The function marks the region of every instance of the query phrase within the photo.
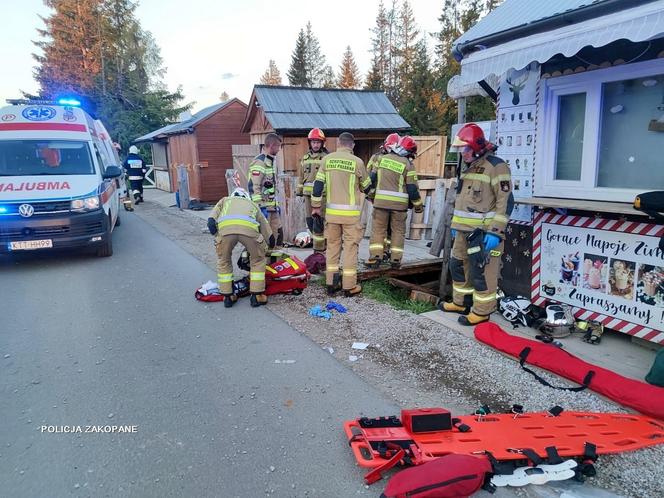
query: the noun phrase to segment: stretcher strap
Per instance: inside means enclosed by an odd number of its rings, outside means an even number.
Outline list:
[[[364,479],[367,484],[372,484],[376,482],[382,478],[382,473],[387,471],[395,466],[406,456],[406,452],[403,448],[399,447],[398,451],[387,461],[382,465],[372,470],[365,475]]]
[[[595,373],[593,370],[589,370],[584,378],[581,386],[575,387],[567,387],[555,386],[551,384],[546,380],[535,372],[525,366],[526,360],[531,351],[531,347],[525,347],[519,354],[520,362],[519,362],[522,369],[531,374],[542,384],[555,389],[576,392],[580,392],[588,387]]]

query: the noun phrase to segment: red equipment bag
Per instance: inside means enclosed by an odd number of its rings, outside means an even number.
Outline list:
[[[508,334],[494,323],[486,322],[476,326],[474,333],[477,340],[489,345],[509,355],[522,359],[521,363],[540,367],[577,383],[585,385],[590,389],[609,398],[618,403],[634,409],[644,414],[664,421],[664,388],[627,378],[607,369],[586,362],[555,346]]]
[[[424,464],[406,469],[398,473],[391,478],[380,498],[464,498],[473,494],[483,487],[493,469],[488,457],[457,454],[449,454]]]
[[[288,256],[283,259],[266,266],[266,295],[283,294],[301,294],[303,289],[307,287],[308,281],[311,275],[307,270],[306,264],[294,256]]]
[[[220,294],[204,294],[198,290],[196,290],[195,293],[195,298],[200,301],[209,302],[220,302],[224,300],[224,296]]]

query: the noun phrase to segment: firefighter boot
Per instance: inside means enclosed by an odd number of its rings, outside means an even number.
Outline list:
[[[476,325],[484,322],[489,321],[489,315],[480,315],[473,313],[475,312],[471,312],[467,315],[463,315],[459,317],[458,322],[463,325]]]
[[[353,288],[345,290],[344,293],[346,297],[352,297],[358,295],[362,292],[362,286],[358,284],[353,287]]]
[[[235,294],[231,294],[229,295],[224,295],[224,307],[227,308],[231,308],[238,298]]]
[[[259,307],[259,306],[267,304],[268,300],[266,295],[262,293],[252,293],[250,299],[250,303],[251,307]]]
[[[444,302],[439,305],[439,309],[444,312],[457,313],[463,315],[467,315],[470,311],[468,307],[458,305],[452,302]]]
[[[339,273],[335,273],[333,277],[333,281],[332,285],[328,285],[327,288],[327,292],[328,296],[334,296],[337,292],[341,290],[341,276]]]
[[[375,256],[371,257],[365,261],[365,266],[368,268],[374,269],[378,269],[379,268],[382,261],[378,256]]]

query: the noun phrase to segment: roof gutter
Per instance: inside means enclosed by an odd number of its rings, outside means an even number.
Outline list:
[[[455,45],[452,50],[453,56],[460,62],[465,57],[476,50],[502,44],[520,38],[538,33],[552,30],[624,10],[626,6],[625,0],[605,0],[605,1],[584,6],[572,11],[536,21]],[[630,8],[655,1],[656,0],[632,0],[628,3]]]

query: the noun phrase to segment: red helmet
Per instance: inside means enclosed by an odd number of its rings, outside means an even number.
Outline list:
[[[404,150],[410,155],[415,155],[417,152],[417,144],[415,140],[410,136],[403,136],[399,142],[399,146]]]
[[[385,139],[383,143],[383,149],[388,152],[390,152],[394,146],[398,144],[400,140],[400,137],[398,133],[390,133]]]
[[[324,132],[319,128],[314,128],[309,132],[308,136],[308,140],[318,140],[324,142],[325,142],[326,138]]]
[[[487,142],[483,131],[477,124],[471,123],[463,126],[456,135],[451,145],[453,147],[458,147],[462,148],[466,146],[471,147],[474,152],[479,154],[486,148]]]

